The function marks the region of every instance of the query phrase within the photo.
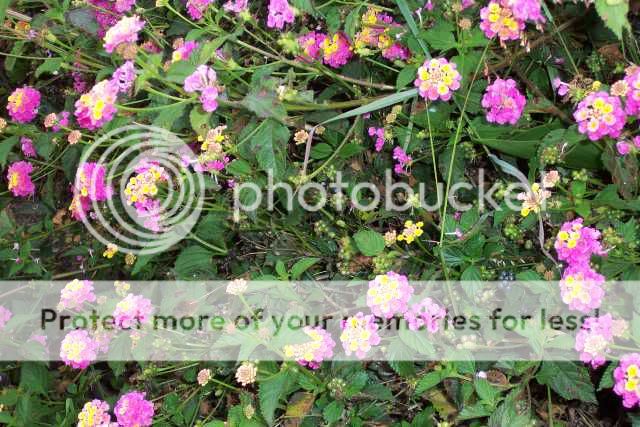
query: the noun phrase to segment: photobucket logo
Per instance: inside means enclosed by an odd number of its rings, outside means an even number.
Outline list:
[[[200,215],[204,198],[205,185],[202,174],[193,171],[188,165],[197,157],[189,146],[174,134],[162,128],[143,125],[130,125],[113,130],[94,142],[83,154],[80,163],[95,162],[106,167],[102,172],[94,167],[92,176],[84,178],[94,186],[103,179],[104,186],[115,193],[103,203],[93,199],[90,206],[91,214],[82,216],[82,220],[88,231],[104,245],[114,245],[121,251],[138,255],[147,255],[162,252],[186,237],[195,225]],[[98,156],[98,150],[105,150]]]
[[[347,207],[353,210],[372,211],[380,208],[392,212],[404,212],[414,208],[421,208],[431,212],[439,211],[444,207],[445,184],[440,181],[436,187],[435,200],[428,202],[429,196],[435,190],[427,188],[426,182],[419,182],[416,189],[403,181],[394,180],[394,172],[390,169],[386,169],[383,183],[363,182],[353,183],[344,181],[342,173],[338,171],[333,181],[323,184],[316,182],[308,182],[295,188],[289,182],[274,182],[273,171],[268,171],[266,188],[253,182],[238,183],[234,188],[234,219],[239,220],[241,212],[252,212],[264,207],[269,211],[276,210],[276,204],[290,212],[294,209],[294,201],[305,211],[314,212],[321,210],[331,201],[334,208],[339,211]],[[459,197],[464,189],[467,194],[473,192],[480,208],[488,208],[499,211],[506,207],[511,210],[517,211],[521,209],[521,201],[524,195],[531,195],[531,187],[525,182],[511,183],[504,188],[495,181],[490,187],[486,185],[484,169],[479,169],[477,182],[475,186],[468,182],[455,182],[448,188],[447,205],[458,211],[464,212],[472,208],[474,203],[462,202]]]

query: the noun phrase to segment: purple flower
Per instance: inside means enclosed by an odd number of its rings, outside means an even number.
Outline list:
[[[369,282],[369,288],[367,294],[367,304],[374,315],[388,319],[397,314],[402,315],[407,311],[409,301],[415,290],[409,284],[406,276],[390,271],[385,274],[376,276],[373,280]]]
[[[286,0],[270,0],[268,8],[267,26],[270,28],[284,29],[285,24],[289,23],[290,24],[294,22],[294,12],[293,10]]]
[[[111,81],[119,88],[119,92],[124,93],[128,92],[132,87],[136,77],[135,69],[133,61],[127,61],[115,70],[112,76]]]
[[[404,316],[408,324],[410,330],[416,331],[425,327],[429,333],[435,333],[439,330],[440,322],[446,315],[446,310],[430,298],[426,298],[416,304],[413,304]]]
[[[482,105],[485,109],[487,121],[491,123],[505,124],[507,123],[515,125],[520,118],[526,103],[526,99],[517,88],[516,82],[512,79],[505,80],[498,78],[494,83],[488,86],[482,99]]]
[[[145,393],[134,391],[121,396],[114,409],[114,412],[119,426],[124,427],[147,427],[153,424],[154,409],[153,403],[145,399]]]

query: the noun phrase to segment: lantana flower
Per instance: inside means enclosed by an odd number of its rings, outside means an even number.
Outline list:
[[[375,151],[380,152],[384,146],[385,142],[388,138],[387,137],[387,133],[384,128],[380,127],[368,127],[368,135],[375,139]]]
[[[270,0],[268,8],[267,27],[272,28],[283,29],[286,24],[290,24],[294,22],[295,16],[293,9],[286,0]]]
[[[415,331],[425,328],[430,333],[437,333],[440,327],[440,322],[446,315],[446,309],[430,298],[425,298],[417,303],[411,305],[408,311],[403,315],[406,321],[410,330]]]
[[[529,21],[539,25],[545,22],[545,18],[542,14],[540,0],[504,0],[501,2],[510,8],[514,17],[522,21]]]
[[[341,322],[342,329],[342,333],[340,337],[341,342],[347,356],[355,354],[358,359],[363,359],[373,346],[378,345],[381,341],[378,331],[379,327],[377,324],[373,315],[365,315],[359,311],[355,316],[351,316]]]
[[[136,15],[131,16],[124,16],[114,25],[108,29],[104,37],[104,48],[106,52],[111,53],[119,46],[123,44],[135,44],[138,40],[138,34],[144,26],[144,21]]]
[[[76,369],[84,369],[89,366],[90,363],[96,360],[98,352],[98,344],[89,334],[86,330],[73,330],[66,335],[61,344],[60,356],[64,363],[69,366]]]
[[[219,172],[223,170],[230,160],[224,151],[224,143],[228,140],[224,132],[226,130],[226,126],[219,126],[210,130],[209,130],[204,138],[200,137],[198,139],[203,141],[200,148],[201,152],[198,156],[196,165],[194,166],[194,170],[201,172],[205,171],[210,172]]]
[[[215,71],[211,68],[203,64],[198,67],[195,72],[186,78],[184,84],[184,90],[188,93],[192,93],[196,92],[200,93],[200,101],[205,111],[212,112],[216,110],[218,105],[217,99],[219,92],[217,85],[217,76]]]
[[[8,186],[8,190],[11,191],[14,196],[19,197],[28,197],[35,194],[35,186],[31,179],[30,175],[33,170],[32,164],[26,161],[20,161],[12,163],[9,167],[7,174]]]
[[[76,108],[74,114],[80,126],[87,129],[92,130],[98,129],[113,119],[117,111],[115,105],[120,87],[114,80],[102,80],[94,86],[89,92],[82,95],[75,103]]]
[[[17,88],[9,95],[7,105],[7,110],[13,121],[20,123],[27,123],[33,120],[37,115],[41,99],[41,95],[38,90],[30,86],[24,86],[21,88]]]
[[[0,330],[4,329],[6,323],[10,320],[13,315],[11,311],[5,307],[4,306],[0,306]]]
[[[195,20],[200,20],[203,16],[209,5],[213,3],[213,0],[187,0],[186,7],[187,7],[187,11],[190,17]]]
[[[142,392],[134,391],[121,396],[114,409],[114,412],[119,426],[124,427],[148,427],[152,425],[153,421],[153,417],[155,412],[153,403],[145,399],[146,393]]]
[[[636,67],[631,67],[626,70],[626,75],[624,79],[627,89],[626,93],[623,95],[625,98],[625,112],[630,115],[640,116],[640,67],[634,66]]]
[[[93,282],[89,280],[84,280],[74,279],[74,280],[66,284],[62,290],[58,308],[60,310],[68,309],[73,310],[81,309],[84,304],[88,302],[92,303],[96,301],[96,296],[94,292]]]
[[[342,33],[337,33],[331,36],[327,36],[323,41],[321,45],[323,56],[323,63],[333,68],[338,68],[348,63],[348,61],[353,57],[353,50],[350,42],[346,35]]]
[[[370,54],[370,48],[380,50],[384,58],[391,60],[406,60],[409,56],[409,50],[394,39],[396,38],[390,33],[393,28],[399,29],[403,26],[395,22],[391,16],[374,7],[369,7],[361,19],[362,29],[355,35],[354,48],[357,53],[364,56]]]
[[[109,406],[107,402],[97,399],[85,403],[82,410],[78,415],[78,420],[77,427],[111,427],[111,417],[109,413]]]
[[[132,87],[136,77],[135,67],[133,61],[127,61],[115,70],[112,76],[111,80],[118,88],[120,93],[127,93]]]
[[[597,273],[587,265],[570,265],[564,270],[562,279],[559,284],[560,288],[562,301],[569,306],[570,309],[579,311],[585,313],[589,312],[600,307],[605,294],[605,292],[602,286],[605,280],[604,276]]]
[[[313,31],[298,37],[297,40],[301,53],[298,58],[303,61],[310,62],[320,59],[322,55],[322,45],[327,36],[322,33]]]
[[[169,176],[165,169],[155,162],[142,159],[136,166],[134,170],[136,175],[130,178],[126,185],[124,192],[126,199],[126,203],[135,207],[137,214],[143,221],[143,226],[151,231],[158,232],[162,230],[160,201],[155,197],[158,193],[159,185],[168,181]]]
[[[423,233],[422,227],[424,226],[424,222],[420,221],[416,223],[410,220],[406,220],[404,224],[404,228],[401,234],[398,235],[397,238],[398,241],[404,241],[409,244],[413,242],[415,238],[420,237]]]
[[[182,38],[180,43],[174,44],[174,50],[172,54],[171,62],[185,61],[189,59],[193,51],[198,48],[198,43],[192,40],[188,41],[183,41]]]
[[[482,99],[481,104],[485,109],[487,121],[491,123],[508,124],[515,125],[522,115],[526,103],[526,99],[517,87],[517,83],[512,79],[505,79],[497,78],[492,84],[487,87]]]
[[[444,101],[450,100],[453,92],[460,88],[461,75],[456,68],[456,64],[444,58],[434,58],[426,61],[418,70],[414,84],[418,89],[420,95],[426,100],[434,101],[440,99]]]
[[[609,95],[605,92],[600,91],[591,93],[579,103],[574,113],[574,117],[578,124],[578,128],[579,132],[587,135],[589,139],[593,141],[598,140],[606,136],[617,138],[620,134],[626,122],[626,115],[619,98]]]
[[[640,405],[640,353],[631,353],[621,357],[619,365],[614,371],[613,375],[615,382],[613,390],[617,394],[622,397],[624,407],[629,408],[633,408]]]
[[[400,146],[396,146],[393,150],[392,157],[396,162],[394,166],[394,172],[399,175],[404,175],[408,174],[408,168],[411,164],[413,160],[412,157],[407,154]]]
[[[323,361],[329,359],[333,356],[333,349],[336,344],[329,333],[321,327],[312,327],[308,326],[303,329],[304,333],[311,338],[311,340],[301,344],[287,345],[283,348],[285,357],[296,360],[300,365],[315,369],[319,368]]]
[[[242,14],[248,11],[248,0],[230,0],[225,3],[223,7],[225,11],[232,12],[236,14]]]
[[[75,220],[82,220],[90,210],[92,202],[103,202],[111,198],[113,194],[113,188],[105,181],[106,170],[105,166],[94,162],[86,162],[80,165],[76,173],[76,177],[74,185],[72,188],[73,196],[72,202],[69,208]]]
[[[513,12],[510,7],[495,1],[491,1],[487,6],[481,9],[480,13],[481,21],[480,26],[487,38],[491,39],[497,36],[501,43],[511,40],[516,40],[520,38],[525,28],[525,22],[515,17]]]
[[[390,271],[383,275],[377,275],[373,280],[369,282],[369,287],[367,293],[367,304],[374,315],[388,319],[397,314],[402,316],[407,310],[409,301],[415,290],[410,286],[406,276]]]
[[[591,365],[594,369],[600,367],[605,363],[607,354],[610,351],[609,347],[613,342],[614,338],[621,336],[626,328],[626,322],[618,320],[614,320],[611,314],[606,314],[596,317],[590,317],[585,319],[581,329],[576,336],[575,348],[580,354],[580,360]]]
[[[37,153],[33,144],[33,140],[29,138],[25,137],[21,137],[20,139],[21,149],[22,152],[25,157],[36,157]]]
[[[565,222],[561,227],[554,244],[559,259],[566,262],[570,265],[588,265],[592,255],[606,255],[606,251],[603,250],[600,241],[601,234],[597,229],[590,227],[584,227],[582,218],[578,218],[572,221]]]
[[[121,328],[126,329],[136,328],[150,320],[153,311],[153,307],[150,300],[141,295],[136,295],[129,293],[124,299],[117,303],[113,315],[115,321],[115,325]]]

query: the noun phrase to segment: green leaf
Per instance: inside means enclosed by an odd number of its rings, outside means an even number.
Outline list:
[[[201,277],[205,278],[214,274],[215,272],[212,262],[213,253],[207,249],[197,245],[193,245],[185,248],[181,251],[176,260],[174,267],[177,279],[192,279]]]
[[[596,10],[608,28],[622,41],[623,35],[623,31],[625,28],[629,30],[630,26],[627,16],[629,12],[629,0],[596,0],[595,3]]]
[[[610,362],[609,364],[603,373],[597,391],[600,391],[606,389],[613,388],[614,384],[614,380],[613,373],[617,366],[617,362]]]
[[[172,82],[180,84],[183,84],[185,79],[190,75],[194,73],[197,66],[187,61],[179,61],[171,64],[167,72],[167,79]]]
[[[49,379],[49,373],[45,364],[33,362],[24,362],[21,367],[20,374],[20,387],[25,390],[40,394],[44,396],[48,395]]]
[[[451,24],[445,21],[440,21],[431,29],[422,32],[423,37],[432,48],[442,51],[446,51],[458,46],[453,33],[454,28]]]
[[[439,384],[442,380],[446,378],[448,373],[446,370],[441,370],[437,371],[433,371],[428,373],[421,378],[416,385],[415,391],[415,395],[420,396],[425,392]]]
[[[366,256],[375,256],[379,254],[384,250],[385,244],[383,236],[379,233],[369,229],[358,231],[353,237],[356,245],[362,254]]]
[[[7,163],[7,159],[9,154],[14,146],[18,143],[19,137],[14,135],[10,137],[3,140],[0,144],[0,167],[5,168]]]
[[[321,143],[314,145],[312,149],[310,154],[311,158],[316,159],[323,159],[328,157],[334,152],[334,148],[328,144],[324,143]]]
[[[6,12],[11,0],[0,0],[0,22],[4,22],[6,14]]]
[[[405,91],[396,93],[374,101],[368,104],[338,115],[321,123],[323,125],[336,121],[346,119],[352,117],[361,115],[375,111],[396,104],[400,103],[408,99],[415,97],[418,93],[416,88]]]
[[[244,160],[240,159],[235,159],[226,166],[225,170],[232,175],[237,176],[243,176],[243,175],[247,176],[251,175],[253,170],[250,164]]]
[[[283,177],[286,165],[286,149],[289,138],[289,131],[286,126],[282,125],[273,119],[266,119],[260,126],[249,142],[249,146],[259,165],[263,171],[267,172],[272,171],[274,179],[279,179]]]
[[[264,78],[253,85],[250,90],[240,103],[254,113],[260,118],[273,118],[282,123],[287,116],[286,110],[279,98],[275,90],[277,83],[275,79],[271,78]]]
[[[562,397],[568,400],[578,399],[590,403],[597,403],[593,385],[591,382],[588,370],[584,366],[569,362],[557,362],[545,361],[536,376],[536,378],[541,384],[548,385],[557,393]]]
[[[396,87],[398,90],[403,88],[412,83],[416,79],[416,75],[418,67],[417,65],[409,64],[401,70],[397,77],[396,82]]]
[[[345,408],[343,403],[338,401],[333,401],[323,409],[323,416],[325,421],[329,424],[335,423],[335,422],[339,421]]]
[[[283,370],[274,375],[271,376],[260,383],[258,395],[259,395],[260,408],[263,416],[269,425],[273,425],[275,422],[275,412],[278,407],[280,400],[284,398],[290,383],[290,376],[289,372]]]
[[[35,73],[36,78],[40,77],[41,74],[45,73],[53,73],[59,70],[63,62],[62,58],[57,57],[55,58],[51,58],[46,60],[36,68]]]
[[[307,257],[298,261],[292,266],[291,271],[291,279],[296,280],[300,278],[303,273],[320,260],[320,258]]]

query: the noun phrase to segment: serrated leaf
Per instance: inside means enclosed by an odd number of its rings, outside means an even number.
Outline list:
[[[379,233],[375,231],[371,230],[361,230],[354,235],[353,238],[358,248],[363,255],[368,256],[375,256],[379,254],[384,250],[385,244],[383,236]]]
[[[587,368],[583,366],[570,362],[560,362],[544,361],[535,378],[542,384],[548,385],[557,393],[564,398],[569,400],[578,399],[590,403],[596,403],[597,401]]]
[[[258,395],[259,395],[260,409],[263,416],[269,425],[273,425],[275,421],[275,411],[277,410],[280,400],[283,399],[286,392],[287,391],[290,378],[288,371],[281,371],[276,374],[271,376],[260,383]]]
[[[398,74],[396,81],[396,88],[401,89],[413,83],[416,78],[416,75],[418,67],[415,65],[411,64],[404,67]]]
[[[596,0],[595,3],[596,10],[608,28],[621,40],[622,40],[624,28],[630,29],[630,25],[626,15],[629,13],[629,0]]]
[[[35,78],[40,77],[44,73],[53,73],[59,70],[63,62],[62,58],[57,57],[55,58],[50,58],[46,60],[36,68],[35,73]]]
[[[291,271],[291,278],[294,280],[298,280],[304,272],[319,261],[320,261],[320,258],[307,257],[298,261],[292,266]]]

